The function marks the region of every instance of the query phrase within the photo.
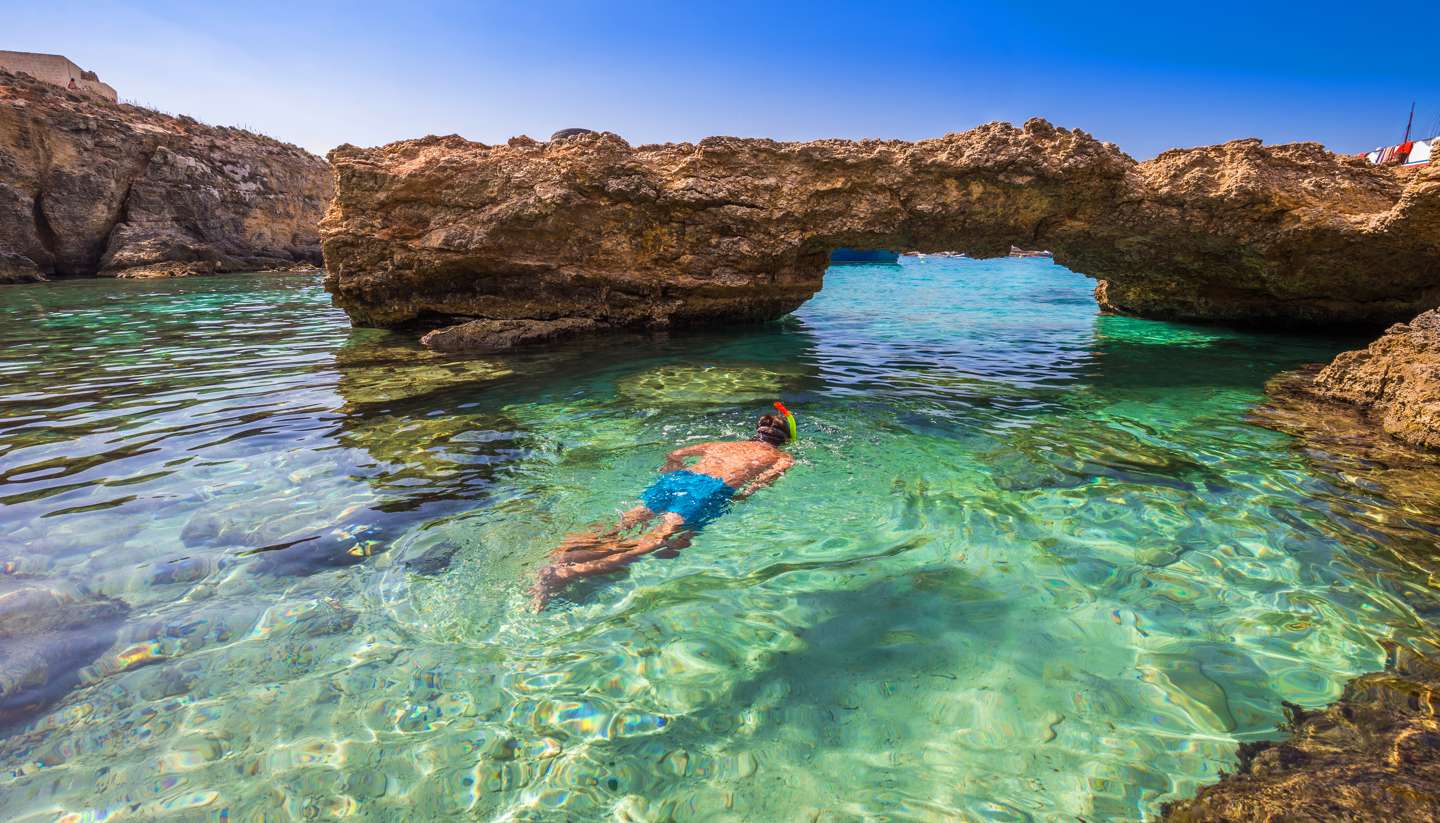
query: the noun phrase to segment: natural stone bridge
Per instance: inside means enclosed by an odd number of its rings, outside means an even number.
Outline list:
[[[1104,309],[1161,318],[1293,324],[1377,324],[1405,319],[1440,304],[1440,168],[1407,175],[1331,154],[1315,143],[1264,147],[1256,139],[1166,153],[1142,164],[1087,134],[1032,120],[1020,128],[997,123],[923,142],[826,140],[803,143],[716,137],[701,142],[633,147],[612,133],[585,134],[544,144],[522,137],[491,147],[455,137],[429,137],[373,149],[342,146],[330,154],[339,188],[322,226],[329,290],[357,324],[424,328],[480,320],[427,338],[435,348],[491,347],[598,328],[770,319],[791,311],[819,290],[832,247],[965,251],[974,256],[1003,256],[1012,246],[1053,249],[1056,261],[1099,280],[1097,295]]]

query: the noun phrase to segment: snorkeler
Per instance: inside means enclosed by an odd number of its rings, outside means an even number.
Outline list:
[[[678,550],[688,545],[694,533],[729,509],[730,501],[744,498],[781,476],[795,461],[778,447],[795,437],[794,417],[780,403],[775,404],[781,415],[764,415],[758,420],[755,437],[744,441],[712,441],[677,449],[669,454],[658,478],[642,495],[643,504],[626,511],[612,528],[570,536],[551,553],[551,564],[542,569],[532,591],[535,608],[542,609],[555,592],[577,578],[608,573],[658,549]],[[625,532],[658,519],[659,523],[636,538],[624,537]]]

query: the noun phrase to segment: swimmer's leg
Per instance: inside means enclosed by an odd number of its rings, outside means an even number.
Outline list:
[[[537,610],[542,609],[552,594],[577,578],[603,574],[619,569],[644,555],[660,549],[672,538],[688,533],[682,516],[668,511],[663,516],[661,523],[637,539],[614,542],[593,552],[583,552],[587,559],[576,562],[557,562],[541,570],[532,592],[534,605]]]
[[[586,552],[598,549],[604,541],[612,539],[636,526],[655,518],[657,514],[642,504],[626,511],[615,525],[607,529],[602,529],[597,525],[593,531],[571,534],[551,553],[552,558],[559,560],[564,556],[568,559],[569,554],[577,552]]]

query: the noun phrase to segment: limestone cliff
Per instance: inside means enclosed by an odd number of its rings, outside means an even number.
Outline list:
[[[331,152],[338,191],[322,224],[329,290],[358,325],[431,326],[470,321],[573,321],[576,329],[769,319],[791,311],[819,289],[830,249],[840,247],[965,251],[976,256],[1004,256],[1012,246],[1052,249],[1058,262],[1102,281],[1097,292],[1106,308],[1154,317],[1312,324],[1392,322],[1440,302],[1440,169],[1406,177],[1331,154],[1313,143],[1266,147],[1253,139],[1166,154],[1141,164],[1090,136],[1033,119],[1020,128],[998,123],[921,142],[825,140],[803,143],[717,137],[699,143],[632,147],[614,134],[589,132],[542,144],[524,137],[494,147],[452,137],[429,137],[366,150],[346,145]],[[480,325],[439,339],[495,347]],[[547,336],[517,334],[513,323],[502,326],[513,339]]]
[[[0,282],[31,279],[44,275],[148,275],[275,268],[320,260],[317,224],[333,187],[326,162],[300,149],[244,130],[204,125],[190,118],[176,117],[75,93],[30,78],[0,71]]]

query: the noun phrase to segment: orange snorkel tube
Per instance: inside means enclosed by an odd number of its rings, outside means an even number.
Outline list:
[[[798,438],[796,423],[794,415],[779,401],[774,402],[774,408],[785,417],[787,424],[789,436],[792,441]]]

